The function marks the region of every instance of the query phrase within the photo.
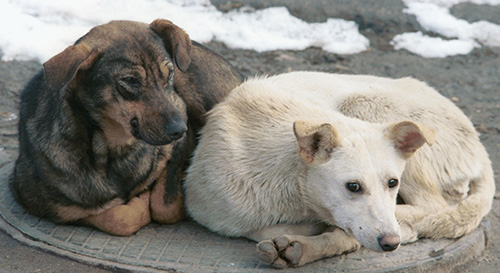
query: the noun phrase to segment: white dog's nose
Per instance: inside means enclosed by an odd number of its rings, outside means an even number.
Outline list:
[[[400,236],[396,235],[383,235],[378,238],[379,245],[380,245],[383,251],[392,251],[396,250],[399,246],[401,242],[400,240]]]

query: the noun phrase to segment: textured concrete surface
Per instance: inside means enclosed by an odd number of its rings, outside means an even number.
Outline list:
[[[59,226],[26,214],[12,199],[6,185],[17,151],[16,117],[19,92],[35,72],[42,68],[37,62],[0,62],[0,230],[0,272],[151,272],[157,270],[195,272],[253,272],[274,271],[258,263],[254,250],[255,244],[245,239],[229,239],[218,236],[190,221],[170,226],[149,225],[132,237],[114,237],[89,228],[70,226]],[[500,189],[500,49],[484,47],[476,49],[469,55],[450,57],[443,59],[426,59],[404,51],[396,51],[388,44],[393,36],[405,31],[423,31],[413,17],[402,12],[404,5],[398,0],[366,1],[359,0],[351,1],[252,0],[242,1],[212,0],[220,10],[229,10],[248,3],[256,8],[286,5],[295,16],[310,22],[319,22],[331,17],[354,20],[359,24],[361,33],[370,39],[371,49],[355,55],[336,55],[314,48],[301,51],[274,51],[260,53],[248,50],[234,50],[217,43],[208,43],[210,47],[225,57],[247,77],[264,74],[273,74],[297,70],[313,70],[355,74],[370,74],[395,78],[411,76],[427,82],[456,103],[474,123],[492,159],[498,189]],[[319,261],[292,271],[305,272],[370,272],[374,271],[425,272],[498,272],[500,267],[500,195],[498,190],[493,208],[480,229],[456,241],[442,240],[421,240],[414,244],[408,245],[393,253],[377,253],[367,250]],[[493,14],[500,14],[500,7],[464,4],[455,6],[450,12],[464,20],[475,21],[481,18],[499,20]]]

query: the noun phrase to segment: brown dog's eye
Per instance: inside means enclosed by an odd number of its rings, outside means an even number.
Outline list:
[[[357,182],[350,182],[346,183],[346,188],[350,191],[355,193],[359,193],[362,192],[362,188],[360,184]]]
[[[127,84],[131,86],[132,87],[136,88],[140,87],[141,84],[139,79],[135,77],[129,76],[121,78],[121,82],[122,81]]]
[[[140,91],[141,83],[140,79],[137,78],[132,76],[127,76],[119,79],[117,88],[120,94],[124,99],[128,100],[132,100],[137,99],[138,96]]]
[[[388,186],[389,188],[393,188],[397,186],[398,184],[398,179],[392,178],[394,179],[390,179],[388,182]]]

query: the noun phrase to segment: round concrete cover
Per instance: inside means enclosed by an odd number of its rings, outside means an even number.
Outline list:
[[[159,270],[168,270],[190,272],[266,272],[275,270],[259,262],[255,253],[255,243],[244,238],[228,238],[217,235],[191,221],[170,225],[151,224],[141,229],[137,234],[127,237],[113,236],[91,228],[68,225],[59,225],[27,214],[13,198],[8,188],[8,180],[14,163],[4,157],[0,162],[0,227],[15,238],[25,243],[75,259],[90,263],[137,271],[152,272]],[[478,256],[484,250],[485,244],[484,230],[480,228],[458,240],[420,240],[413,244],[401,246],[399,250],[389,253],[379,253],[362,248],[357,252],[321,260],[292,270],[294,272],[331,272],[335,271],[348,272],[388,272],[392,271],[421,272],[438,271],[458,266]]]

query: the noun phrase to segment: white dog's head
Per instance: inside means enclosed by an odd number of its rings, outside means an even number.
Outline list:
[[[385,125],[356,122],[350,125],[337,126],[327,123],[296,121],[294,125],[294,132],[299,145],[299,156],[308,167],[307,179],[305,187],[305,191],[317,211],[324,220],[330,224],[338,226],[358,240],[365,247],[378,251],[392,251],[398,249],[400,242],[400,230],[395,215],[397,193],[399,188],[399,181],[406,165],[406,160],[419,148],[426,142],[431,145],[434,140],[434,131],[424,126],[407,121]]]

